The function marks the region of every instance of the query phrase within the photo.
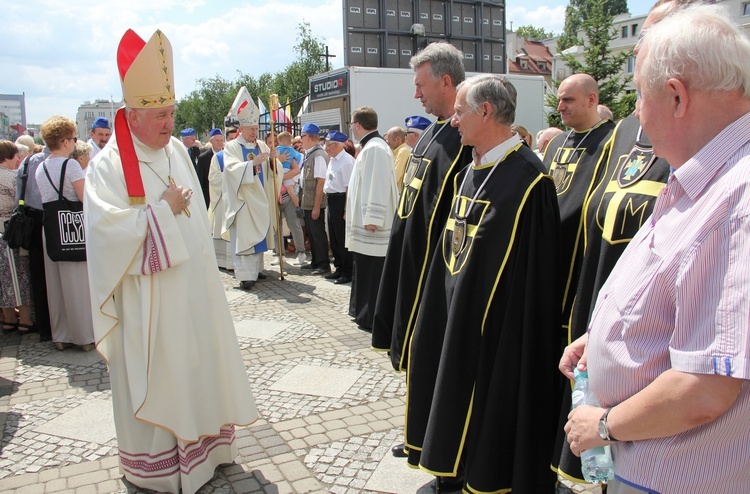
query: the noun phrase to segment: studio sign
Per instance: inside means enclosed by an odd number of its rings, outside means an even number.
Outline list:
[[[343,87],[344,83],[343,77],[336,79],[322,82],[314,84],[314,92],[317,93],[328,91],[342,87]]]
[[[60,243],[64,250],[66,246],[79,246],[85,243],[85,233],[83,221],[83,212],[65,211],[58,211],[58,215],[60,230]]]
[[[348,73],[345,71],[328,75],[327,77],[314,81],[310,80],[310,99],[313,101],[345,95],[348,93]],[[353,47],[351,51],[355,51]]]

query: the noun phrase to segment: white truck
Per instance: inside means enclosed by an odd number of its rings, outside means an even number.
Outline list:
[[[350,135],[350,115],[352,110],[362,106],[372,106],[378,114],[380,134],[384,134],[389,129],[395,126],[403,127],[406,118],[415,115],[422,115],[434,121],[434,116],[426,114],[419,100],[414,98],[414,72],[409,69],[362,67],[347,67],[316,75],[310,78],[310,92],[308,112],[302,114],[300,118],[302,124],[310,122],[316,123],[323,131],[338,130]],[[544,100],[546,85],[544,78],[540,76],[505,75],[518,91],[515,124],[526,126],[532,135],[547,127]],[[477,73],[466,73],[468,77]]]

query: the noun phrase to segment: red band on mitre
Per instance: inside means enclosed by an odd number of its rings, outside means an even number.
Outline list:
[[[120,154],[127,190],[131,205],[141,204],[145,204],[145,192],[140,171],[139,163],[134,146],[132,136],[126,118],[124,108],[120,108],[117,112],[115,118],[115,135]]]
[[[121,80],[124,80],[126,74],[134,61],[143,49],[146,44],[146,42],[135,33],[132,29],[128,29],[122,38],[118,46],[117,55],[117,62],[119,73]]]

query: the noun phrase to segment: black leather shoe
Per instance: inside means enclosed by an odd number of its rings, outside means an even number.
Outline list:
[[[342,276],[340,271],[337,270],[337,271],[325,275],[325,279],[332,280],[336,280],[340,278]]]
[[[392,447],[391,451],[393,456],[399,458],[404,458],[408,457],[408,455],[405,450],[405,446],[403,442]]]
[[[312,271],[312,274],[317,275],[322,275],[330,273],[331,271],[330,267],[320,267],[322,268],[318,268]]]
[[[258,280],[263,280],[267,279],[267,275],[263,273],[258,273]]]
[[[306,265],[302,265],[300,268],[304,270],[311,270],[318,269],[315,267],[311,264],[304,264]]]
[[[254,281],[241,281],[240,284],[239,288],[242,290],[251,290],[255,283]]]
[[[350,283],[352,280],[352,278],[348,276],[342,276],[339,278],[335,280],[334,284],[343,284]]]
[[[443,494],[451,492],[461,492],[463,485],[463,476],[457,477],[444,477],[438,476],[430,485],[434,491],[438,494],[443,493]]]

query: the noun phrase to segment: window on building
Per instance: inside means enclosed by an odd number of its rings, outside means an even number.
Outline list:
[[[547,70],[547,66],[546,62],[537,62],[537,65],[540,70]]]
[[[622,26],[621,31],[621,37],[623,38],[627,38],[628,36],[628,26]]]
[[[627,73],[630,74],[634,73],[635,60],[635,56],[630,56],[627,61]]]
[[[101,117],[105,117],[105,112],[101,111],[99,113],[100,118]]]
[[[520,65],[522,69],[527,69],[528,67],[528,63],[526,59],[520,59]]]
[[[559,68],[556,72],[556,77],[558,80],[562,80],[566,78],[567,76],[566,70],[563,68]]]
[[[742,15],[745,16],[750,16],[750,2],[744,2],[742,6],[743,11]]]
[[[634,37],[637,35],[638,28],[638,24],[632,24],[631,27],[631,36]]]
[[[93,119],[94,115],[94,112],[92,111],[89,111],[85,112],[85,118],[88,119]]]

